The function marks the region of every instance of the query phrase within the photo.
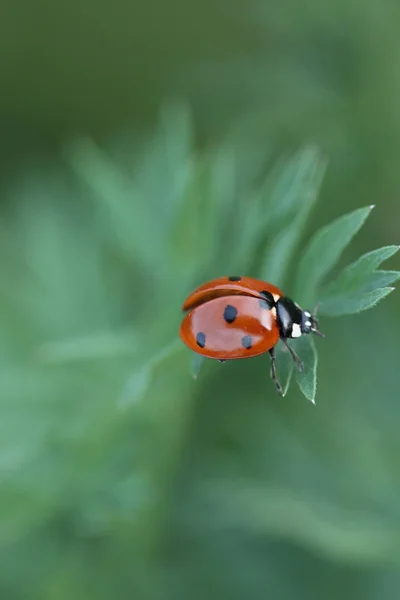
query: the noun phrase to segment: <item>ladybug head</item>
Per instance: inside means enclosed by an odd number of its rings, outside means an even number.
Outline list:
[[[326,337],[318,330],[318,321],[316,315],[317,306],[313,313],[307,311],[303,311],[299,305],[287,297],[280,297],[276,304],[277,319],[281,337],[286,338],[297,338],[304,334],[313,333],[321,337]]]
[[[301,332],[305,334],[313,333],[321,337],[325,337],[325,335],[319,331],[319,323],[316,315],[319,305],[318,303],[312,314],[307,311],[302,311]]]

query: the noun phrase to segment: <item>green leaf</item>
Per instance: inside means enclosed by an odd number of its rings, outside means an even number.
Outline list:
[[[351,273],[352,277],[356,277],[356,274],[360,276],[365,273],[372,272],[376,269],[385,261],[399,251],[400,246],[396,245],[389,245],[366,253],[344,270],[345,271]]]
[[[206,359],[207,358],[197,353],[193,353],[192,359],[191,362],[191,372],[194,380],[198,379],[199,373]]]
[[[287,393],[291,382],[294,369],[294,362],[290,354],[287,350],[283,345],[279,344],[276,348],[276,368],[278,379],[282,387],[283,391],[283,395],[284,397]]]
[[[121,409],[125,409],[141,401],[150,387],[152,382],[152,370],[146,366],[138,369],[129,379],[118,402],[118,407]]]
[[[304,368],[302,372],[296,371],[296,380],[301,391],[308,400],[315,404],[317,381],[317,371],[318,357],[314,341],[311,337],[304,337],[298,339],[296,343],[296,348],[304,364]]]
[[[299,266],[296,282],[295,291],[295,295],[299,302],[305,306],[309,306],[316,300],[317,290],[323,279],[326,275],[337,263],[342,253],[356,233],[357,233],[364,223],[374,206],[370,206],[359,209],[340,217],[327,226],[323,227],[313,236],[304,253]]]
[[[109,360],[118,356],[131,355],[137,350],[138,342],[137,335],[131,332],[116,332],[99,332],[89,336],[53,341],[41,344],[36,350],[36,358],[40,361],[46,364],[55,364],[59,363],[63,364],[75,362],[90,361],[102,359]]]
[[[140,161],[128,168],[122,168],[119,162],[90,139],[81,139],[65,146],[65,157],[80,180],[93,195],[97,209],[107,235],[111,237],[115,245],[121,247],[130,259],[140,260],[148,268],[156,269],[161,268],[159,258],[161,248],[166,245],[176,220],[176,215],[180,213],[192,166],[190,157],[193,141],[192,125],[189,111],[182,105],[165,105],[161,111],[156,133],[153,137],[148,136],[140,153]]]
[[[276,221],[281,220],[280,226],[276,223],[270,223],[271,232],[276,228],[278,233],[272,237],[265,250],[260,270],[260,278],[273,282],[278,285],[283,285],[289,263],[292,259],[302,235],[308,217],[316,201],[327,166],[327,162],[318,149],[313,147],[306,147],[299,152],[288,165],[283,176],[273,193],[271,206],[276,211],[273,215]]]
[[[187,182],[191,174],[192,161],[191,154],[194,144],[194,136],[192,118],[189,108],[185,103],[177,102],[173,103],[165,103],[161,108],[156,132],[154,136],[148,139],[141,153],[139,162],[134,170],[136,184],[140,192],[152,209],[150,213],[160,233],[169,232],[176,215],[181,209]],[[157,219],[154,219],[154,210],[157,210]]]
[[[345,292],[343,295],[330,298],[322,301],[319,312],[327,316],[341,316],[354,314],[364,311],[373,307],[395,289],[394,287],[383,287],[362,294],[350,292],[346,295]]]
[[[220,248],[221,224],[225,224],[226,220],[225,216],[230,214],[229,206],[232,201],[234,176],[233,159],[229,151],[223,148],[217,150],[204,157],[199,157],[193,162],[184,192],[180,210],[176,215],[171,236],[171,255],[174,268],[187,269],[192,271],[201,272],[205,269],[214,261],[216,256],[220,257],[222,252],[228,252],[228,247]]]
[[[377,271],[374,273],[369,274],[362,280],[356,280],[353,282],[350,281],[347,285],[337,280],[330,285],[323,289],[319,295],[321,307],[325,307],[329,303],[334,302],[338,299],[349,297],[356,297],[357,295],[361,295],[367,292],[372,292],[378,289],[389,286],[400,278],[400,271]],[[326,312],[324,308],[322,312]]]
[[[389,286],[400,278],[400,271],[391,271],[375,270],[382,262],[397,252],[399,248],[398,246],[389,246],[369,252],[342,270],[337,279],[325,286],[322,290],[320,296],[320,314],[336,316],[357,313],[372,307],[381,299],[394,289]]]
[[[152,382],[154,375],[156,369],[171,357],[183,348],[179,340],[175,340],[163,347],[159,352],[155,354],[146,362],[138,367],[130,376],[124,388],[118,403],[120,408],[125,408],[140,401],[147,392]]]
[[[377,249],[362,256],[357,260],[342,270],[338,277],[324,287],[321,296],[324,297],[332,296],[347,290],[371,291],[378,287],[384,287],[395,281],[398,277],[396,271],[376,271],[377,267],[384,261],[396,253],[400,247],[396,246],[389,246],[383,248]]]
[[[145,263],[155,262],[154,236],[149,236],[148,232],[154,227],[154,216],[144,196],[139,191],[133,181],[122,172],[109,155],[90,139],[81,139],[65,147],[65,155],[72,168],[79,179],[93,195],[95,202],[95,210],[102,219],[108,236],[116,240],[128,255],[142,258]]]
[[[297,193],[303,173],[314,159],[316,151],[313,147],[301,149],[289,159],[286,155],[281,157],[275,164],[262,183],[251,195],[247,202],[242,201],[238,203],[237,211],[239,216],[236,220],[234,257],[235,263],[232,267],[245,272],[252,260],[253,245],[249,244],[249,240],[261,241],[265,235],[266,230],[271,231],[279,231],[286,222],[291,221],[297,209],[299,199]]]
[[[389,286],[400,278],[400,271],[386,271],[380,270],[367,276],[360,286],[360,292],[368,292],[373,291],[376,289],[385,287]]]
[[[321,183],[321,178],[326,166],[326,161],[321,152],[317,147],[311,145],[300,148],[290,160],[284,159],[278,163],[279,171],[278,169],[269,176],[267,183],[275,179],[275,184],[270,191],[268,199],[268,205],[269,211],[268,219],[276,224],[284,221],[302,208],[304,201],[307,205],[314,203]]]

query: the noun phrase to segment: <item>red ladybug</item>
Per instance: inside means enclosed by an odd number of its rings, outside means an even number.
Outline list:
[[[192,350],[206,357],[222,361],[253,357],[268,351],[272,362],[271,376],[279,393],[284,392],[276,375],[275,358],[275,347],[280,338],[290,352],[299,370],[303,370],[303,364],[295,352],[289,345],[287,340],[312,332],[324,338],[318,330],[318,322],[315,315],[303,310],[294,302],[283,294],[276,286],[254,278],[231,276],[212,280],[195,289],[184,302],[183,311],[188,311],[181,324],[180,335],[184,343]]]

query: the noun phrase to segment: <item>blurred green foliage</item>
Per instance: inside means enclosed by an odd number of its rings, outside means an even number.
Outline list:
[[[390,287],[397,276],[395,251],[399,242],[400,129],[398,64],[400,8],[389,2],[279,3],[250,0],[245,12],[230,3],[92,3],[4,3],[0,20],[1,142],[0,445],[0,592],[7,599],[127,598],[309,598],[390,599],[398,597],[400,556],[398,351],[399,306],[396,292],[373,310],[349,317],[362,293],[369,303],[374,289]],[[294,385],[282,400],[270,383],[267,357],[221,365],[207,362],[195,382],[190,375],[190,354],[177,338],[182,300],[199,281],[229,272],[259,274],[305,300],[314,294],[296,275],[308,275],[306,239],[335,219],[374,203],[376,208],[336,266],[322,297],[321,328],[328,336],[315,342],[319,353],[317,406],[304,401]],[[181,104],[162,104],[165,97],[188,97],[194,120]],[[326,158],[309,159],[317,146],[329,161],[317,204]],[[388,259],[388,271],[377,270]]]

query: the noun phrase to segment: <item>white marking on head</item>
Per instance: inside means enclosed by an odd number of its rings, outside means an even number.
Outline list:
[[[277,302],[280,298],[281,296],[278,294],[272,294],[274,301]]]
[[[309,318],[311,317],[311,313],[307,311],[304,311],[304,313],[305,317]]]
[[[301,336],[302,334],[300,325],[296,323],[293,323],[292,328],[291,337],[293,338],[297,338]]]
[[[307,327],[311,327],[311,322],[310,321],[306,321],[304,325]]]

